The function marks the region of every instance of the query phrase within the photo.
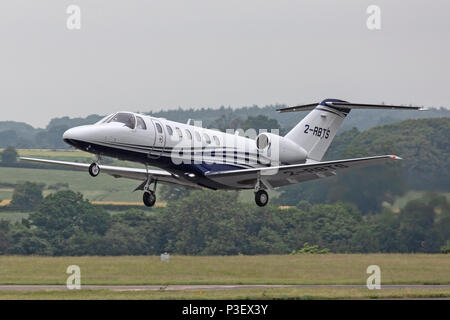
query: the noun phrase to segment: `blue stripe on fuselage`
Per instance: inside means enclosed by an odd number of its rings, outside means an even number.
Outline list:
[[[235,165],[203,162],[199,163],[188,163],[174,164],[170,156],[162,154],[159,158],[155,159],[148,158],[146,153],[122,149],[114,146],[107,146],[84,141],[66,139],[65,142],[75,147],[75,148],[95,154],[99,154],[116,158],[158,167],[160,168],[176,174],[185,179],[184,173],[192,173],[196,175],[195,182],[204,187],[215,189],[223,188],[227,190],[228,186],[222,185],[204,176],[206,172],[212,172],[232,170],[242,169],[246,169],[246,167]]]

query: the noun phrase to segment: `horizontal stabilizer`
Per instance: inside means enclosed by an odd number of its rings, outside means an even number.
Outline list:
[[[327,106],[332,108],[345,110],[346,109],[350,110],[351,109],[380,109],[403,110],[416,110],[423,111],[428,109],[424,107],[412,106],[391,105],[381,104],[373,104],[351,103],[343,101],[328,101],[326,100],[320,103],[317,103],[302,105],[291,107],[277,109],[277,111],[281,112],[292,112],[313,110],[319,105]]]

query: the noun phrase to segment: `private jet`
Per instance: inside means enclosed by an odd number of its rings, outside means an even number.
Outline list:
[[[69,145],[95,155],[94,161],[90,164],[21,157],[22,161],[62,166],[88,171],[93,178],[102,172],[117,178],[125,178],[139,180],[140,184],[134,191],[143,190],[143,203],[150,208],[157,202],[155,192],[158,183],[177,185],[190,188],[204,188],[216,190],[230,190],[253,189],[256,204],[261,207],[267,205],[269,198],[267,190],[311,180],[335,176],[340,171],[389,162],[402,159],[395,155],[382,155],[369,157],[328,161],[321,161],[342,123],[352,109],[371,109],[426,110],[420,107],[352,103],[336,99],[327,99],[322,102],[278,109],[279,112],[311,111],[284,136],[271,132],[261,132],[254,137],[204,128],[192,124],[191,119],[186,123],[181,123],[137,113],[121,111],[107,116],[95,124],[76,127],[66,131],[62,138]],[[102,164],[104,156],[143,164],[142,168],[110,166]]]

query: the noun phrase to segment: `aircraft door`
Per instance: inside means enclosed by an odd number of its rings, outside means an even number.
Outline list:
[[[155,131],[155,139],[152,147],[150,153],[149,151],[148,157],[152,159],[156,159],[159,158],[164,150],[165,144],[165,136],[163,128],[161,122],[155,119],[152,119],[153,126]]]
[[[134,131],[133,134],[132,140],[134,145],[137,145],[143,147],[147,147],[152,146],[154,142],[153,139],[154,138],[153,131],[153,124],[149,121],[144,120],[144,118],[140,116],[136,116],[136,126]]]

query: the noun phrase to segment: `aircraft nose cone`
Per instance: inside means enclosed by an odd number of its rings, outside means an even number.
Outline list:
[[[66,130],[66,132],[64,132],[63,136],[63,140],[71,139],[71,135],[72,137],[71,133],[72,129],[68,129],[70,130]]]
[[[95,133],[92,129],[87,126],[82,126],[78,127],[75,127],[68,130],[63,133],[63,141],[68,144],[76,148],[84,148],[86,143],[90,136],[91,136]]]
[[[73,127],[72,129],[70,129],[64,132],[63,136],[63,140],[67,140],[74,139],[76,135],[75,136],[75,131]]]
[[[69,141],[76,140],[84,141],[89,135],[91,133],[92,135],[92,129],[91,129],[86,126],[79,126],[81,127],[76,127],[66,130],[63,135],[63,140],[67,142]]]

